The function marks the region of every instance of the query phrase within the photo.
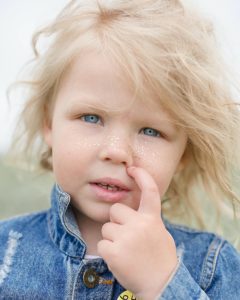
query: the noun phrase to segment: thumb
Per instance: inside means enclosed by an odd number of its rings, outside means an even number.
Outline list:
[[[144,213],[160,216],[161,212],[161,202],[160,195],[157,184],[155,182],[151,175],[146,171],[142,168],[136,167],[129,167],[127,170],[129,175],[135,180],[141,192],[141,196],[140,203],[138,210],[139,212]]]

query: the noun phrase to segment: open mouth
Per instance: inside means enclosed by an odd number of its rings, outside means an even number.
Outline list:
[[[112,203],[122,201],[128,197],[130,190],[123,182],[117,179],[109,178],[100,178],[102,179],[95,180],[91,182],[90,183],[97,198],[103,201],[110,202]]]
[[[111,191],[123,191],[123,189],[115,185],[111,185],[103,183],[94,183],[104,189]]]

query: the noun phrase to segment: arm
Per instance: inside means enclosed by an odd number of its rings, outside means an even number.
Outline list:
[[[157,300],[162,300],[175,299],[177,294],[177,299],[227,299],[236,300],[240,299],[240,255],[231,244],[216,237],[212,244],[209,247],[208,255],[205,260],[202,270],[199,284],[196,283],[187,269],[182,262],[180,262],[178,268],[166,285],[162,293],[158,296]]]
[[[174,300],[172,299],[184,300],[188,299],[189,300],[205,300],[210,299],[207,294],[205,293],[192,277],[188,270],[183,263],[184,262],[179,262],[178,268],[171,278],[171,279],[165,286],[163,290],[156,299],[159,300]],[[211,299],[215,299],[216,298],[211,298]]]

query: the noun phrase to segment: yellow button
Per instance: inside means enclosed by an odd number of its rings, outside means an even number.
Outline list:
[[[129,291],[124,291],[124,292],[120,294],[117,300],[137,300],[133,293]]]

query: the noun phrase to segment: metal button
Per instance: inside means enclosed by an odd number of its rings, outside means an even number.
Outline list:
[[[83,275],[83,281],[85,285],[89,288],[94,288],[98,283],[99,285],[99,277],[95,270],[91,268],[87,270],[86,270]]]

